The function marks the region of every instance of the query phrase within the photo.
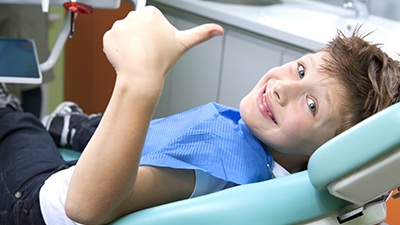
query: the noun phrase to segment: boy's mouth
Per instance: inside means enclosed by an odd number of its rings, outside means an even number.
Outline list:
[[[276,124],[277,124],[277,122],[274,115],[272,108],[271,102],[267,91],[267,86],[262,92],[260,98],[259,104],[261,104],[261,111],[264,115],[268,117]]]

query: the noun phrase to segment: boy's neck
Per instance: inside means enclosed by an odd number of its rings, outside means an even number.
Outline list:
[[[269,147],[268,146],[268,151],[270,151],[274,158],[274,160],[291,173],[302,171],[307,169],[307,165],[309,158],[308,156],[298,155],[292,155],[284,154],[280,152],[276,151]]]

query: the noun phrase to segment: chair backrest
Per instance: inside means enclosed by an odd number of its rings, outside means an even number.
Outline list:
[[[397,103],[366,119],[355,126],[339,135],[319,148],[312,156],[309,161],[308,170],[312,185],[317,189],[328,189],[333,195],[356,204],[364,204],[400,186],[400,179],[395,176],[400,173],[400,130],[400,103]]]

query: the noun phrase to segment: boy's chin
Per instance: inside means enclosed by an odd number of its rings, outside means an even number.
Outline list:
[[[251,93],[248,94],[244,97],[241,99],[239,106],[239,109],[242,115],[242,112],[247,114],[251,112],[252,110],[253,112],[252,108]]]

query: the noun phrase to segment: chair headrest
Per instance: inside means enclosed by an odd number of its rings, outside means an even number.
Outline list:
[[[317,189],[325,189],[327,185],[352,172],[375,159],[389,152],[400,145],[400,103],[397,103],[375,114],[332,139],[320,147],[311,157],[308,164],[308,170],[311,183]]]

